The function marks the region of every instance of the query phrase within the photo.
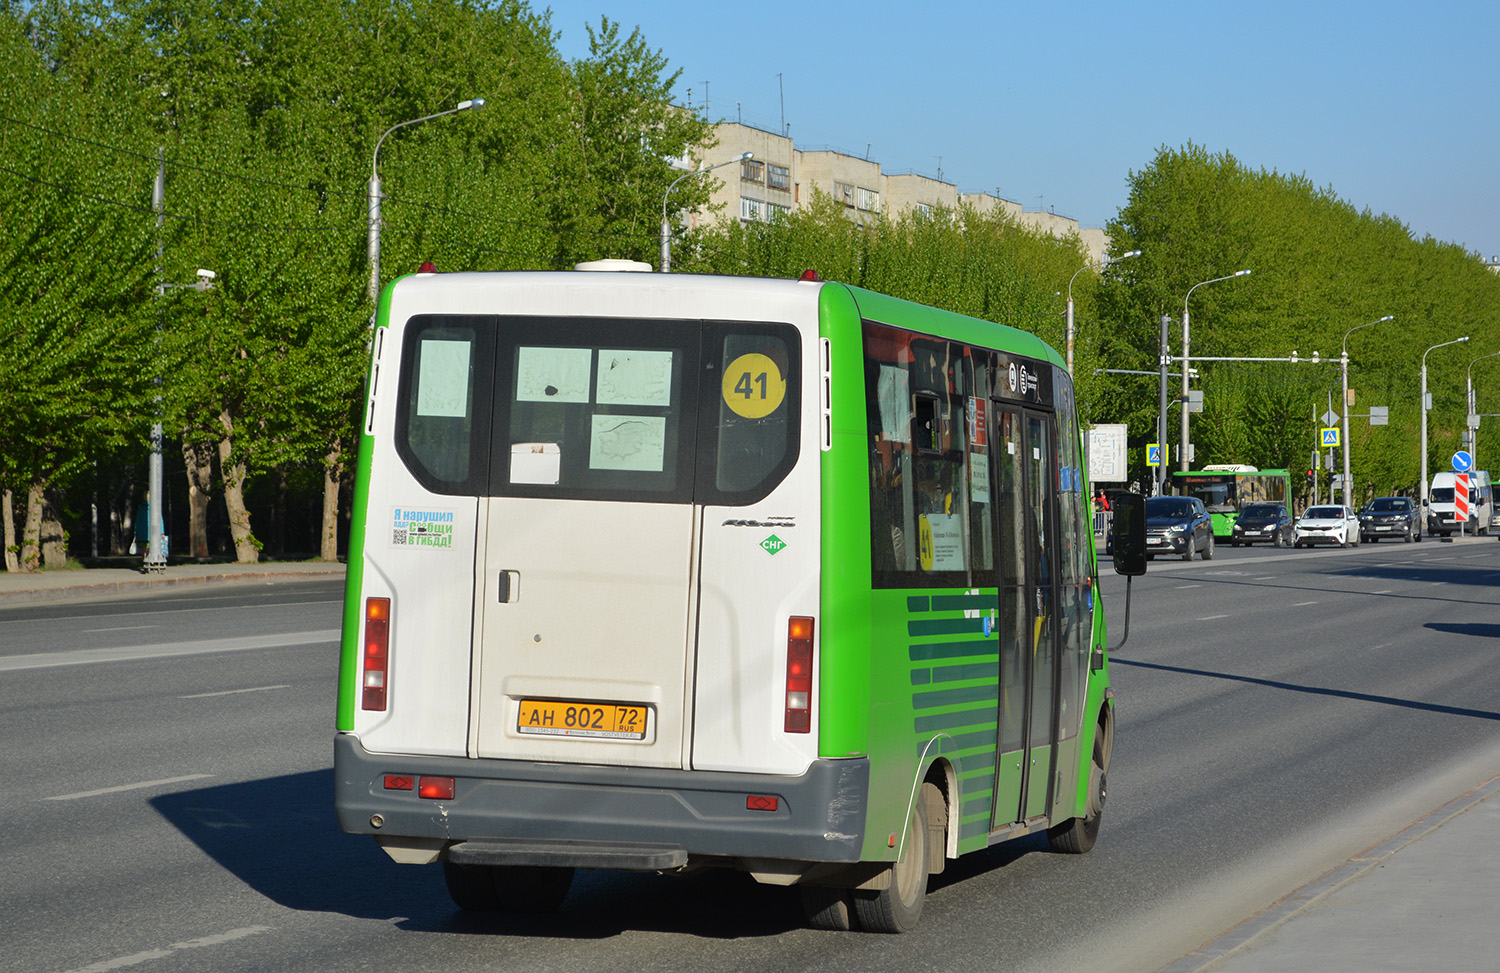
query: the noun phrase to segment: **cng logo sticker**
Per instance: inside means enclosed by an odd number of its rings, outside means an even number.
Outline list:
[[[773,534],[762,541],[759,545],[769,554],[773,556],[777,554],[787,546],[785,542],[777,536]]]

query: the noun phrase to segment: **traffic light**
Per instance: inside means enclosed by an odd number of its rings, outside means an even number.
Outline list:
[[[1308,469],[1306,475],[1305,482],[1306,486],[1311,487],[1315,485],[1315,474],[1313,469]]]

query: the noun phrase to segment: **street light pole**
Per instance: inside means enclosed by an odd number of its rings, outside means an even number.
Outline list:
[[[1074,344],[1075,330],[1074,304],[1071,292],[1072,284],[1078,275],[1096,264],[1092,261],[1079,269],[1070,277],[1067,290],[1066,319],[1065,366],[1070,375],[1073,371]],[[1101,272],[1113,263],[1141,255],[1142,251],[1137,249],[1113,258],[1106,255],[1099,265]]]
[[[670,273],[670,245],[671,229],[667,208],[669,195],[675,187],[685,179],[701,175],[721,167],[752,159],[754,153],[747,151],[740,155],[720,163],[689,171],[678,177],[669,185],[663,196],[661,228],[660,229],[660,254],[661,262],[660,273]]]
[[[1420,453],[1421,465],[1419,483],[1421,504],[1426,507],[1429,500],[1427,424],[1428,401],[1427,356],[1434,349],[1469,341],[1469,335],[1429,347],[1423,354],[1421,368],[1421,421],[1420,425],[1421,445]]]
[[[379,267],[381,212],[381,186],[378,174],[378,155],[384,139],[398,129],[486,105],[482,97],[461,102],[454,108],[396,124],[387,129],[378,139],[372,157],[372,172],[368,187],[368,233],[367,250],[369,269],[368,296],[373,306],[378,297],[380,284]]]
[[[1470,362],[1467,369],[1466,400],[1467,410],[1466,423],[1469,451],[1474,464],[1474,468],[1478,470],[1477,451],[1477,425],[1469,424],[1471,417],[1476,424],[1478,420],[1476,399],[1472,379],[1472,366],[1480,360],[1491,357],[1500,356],[1500,350],[1478,357]]]
[[[1190,383],[1190,347],[1188,302],[1194,290],[1205,285],[1250,275],[1253,272],[1249,269],[1242,269],[1232,274],[1200,282],[1189,288],[1184,300],[1184,311],[1182,319],[1182,387],[1183,399],[1181,417],[1181,440],[1179,449],[1180,469],[1185,473],[1189,468],[1189,427],[1187,395]]]
[[[1347,341],[1350,334],[1357,330],[1393,320],[1394,315],[1387,315],[1377,320],[1356,326],[1346,331],[1343,340],[1341,358],[1342,428],[1341,434],[1343,446],[1343,474],[1341,482],[1343,487],[1343,501],[1346,505],[1353,506],[1350,502],[1351,484],[1351,472],[1349,426],[1349,413],[1347,371],[1348,362]]]

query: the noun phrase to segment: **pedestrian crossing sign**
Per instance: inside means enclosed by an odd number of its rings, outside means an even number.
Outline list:
[[[1340,446],[1340,431],[1338,427],[1324,427],[1321,431],[1322,435],[1321,440],[1321,445],[1325,447],[1336,447]]]
[[[1147,445],[1147,465],[1151,467],[1165,466],[1165,449],[1161,444],[1151,443]]]

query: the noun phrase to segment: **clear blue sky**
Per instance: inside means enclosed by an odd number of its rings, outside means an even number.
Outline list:
[[[1147,167],[1160,147],[1196,143],[1215,153],[1227,151],[1250,168],[1302,175],[1362,210],[1391,214],[1414,232],[1463,245],[1487,258],[1500,252],[1500,4],[1493,0],[1226,3],[1198,2],[1101,3],[944,0],[906,5],[835,0],[682,3],[657,0],[534,0],[535,9],[551,9],[560,50],[570,60],[588,53],[585,26],[605,16],[641,33],[681,74],[673,93],[677,102],[701,106],[706,94],[711,120],[736,120],[774,131],[785,121],[799,147],[831,147],[877,160],[887,172],[912,170],[955,183],[962,192],[993,191],[1030,209],[1053,209],[1088,226],[1103,226],[1126,201],[1128,173]]]

